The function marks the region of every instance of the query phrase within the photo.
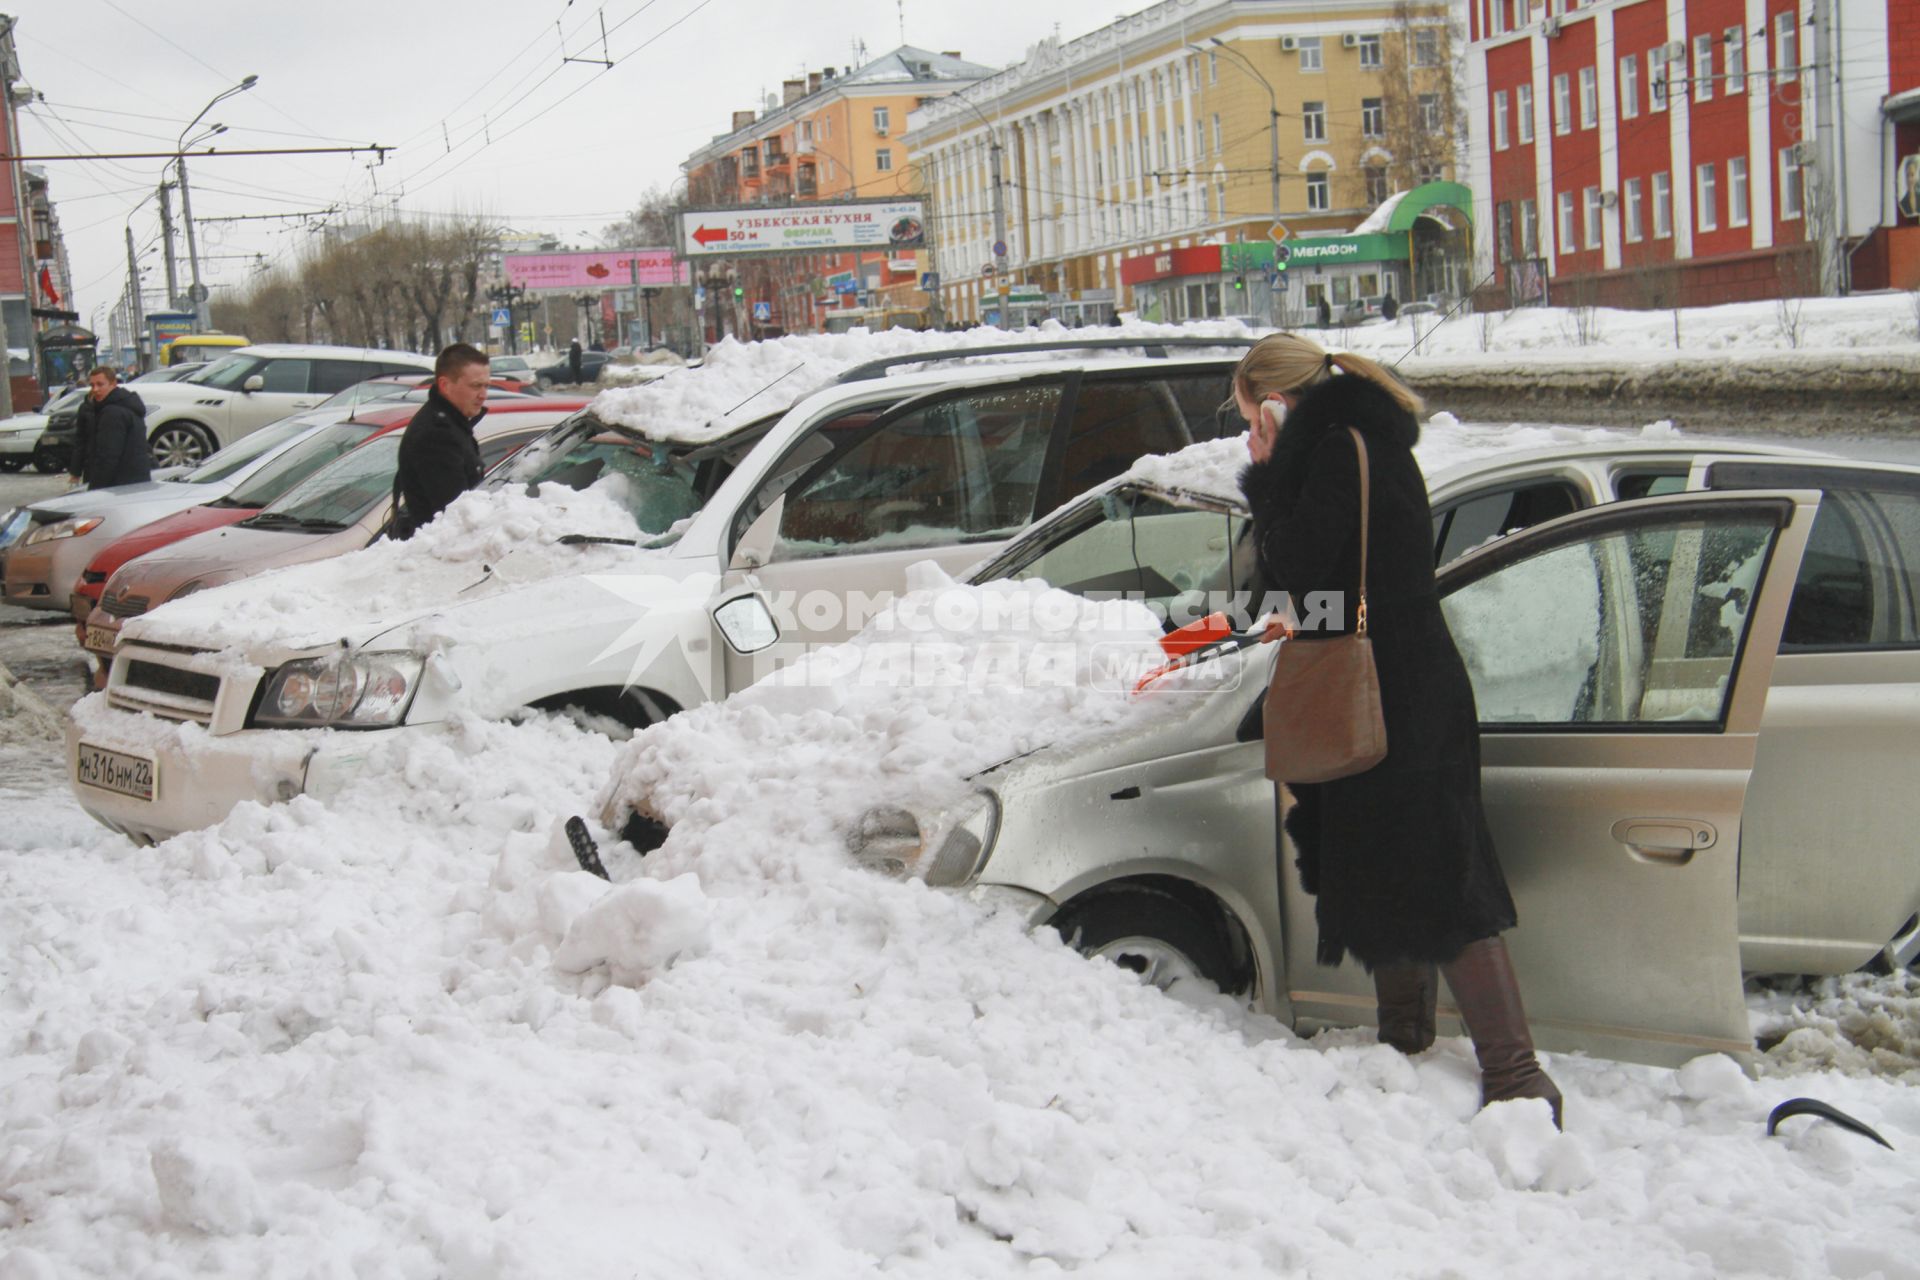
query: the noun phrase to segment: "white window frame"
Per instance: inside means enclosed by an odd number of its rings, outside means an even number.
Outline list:
[[[1580,128],[1584,130],[1596,128],[1598,124],[1598,107],[1597,68],[1592,66],[1580,68]]]
[[[1804,196],[1803,172],[1794,157],[1794,147],[1790,145],[1777,151],[1779,200],[1778,217],[1780,221],[1797,221],[1803,216]]]
[[[1725,92],[1730,95],[1744,92],[1746,88],[1746,49],[1744,28],[1736,25],[1726,28],[1723,34],[1725,73]]]
[[[890,107],[883,105],[872,107],[873,126],[876,133],[886,137],[890,132]]]
[[[1642,194],[1642,184],[1640,178],[1630,178],[1625,181],[1622,195],[1624,239],[1629,243],[1640,243],[1644,237]]]
[[[1713,37],[1708,32],[1694,35],[1692,42],[1692,75],[1693,101],[1700,102],[1711,100],[1713,96]]]
[[[1666,112],[1669,102],[1669,63],[1665,46],[1657,46],[1647,51],[1648,71],[1649,113]]]
[[[1382,40],[1380,34],[1363,34],[1358,37],[1358,65],[1363,70],[1379,70],[1383,67]]]
[[[1299,58],[1299,72],[1306,74],[1316,74],[1324,71],[1324,64],[1321,37],[1299,37],[1296,44]]]
[[[1639,56],[1631,53],[1619,58],[1619,114],[1622,119],[1632,119],[1640,116],[1640,93]]]
[[[1558,252],[1563,255],[1579,252],[1579,246],[1575,236],[1575,211],[1574,196],[1571,191],[1563,191],[1556,194],[1556,227]]]
[[[1436,93],[1425,93],[1417,95],[1418,120],[1421,128],[1429,132],[1438,132],[1441,127],[1440,95]]]
[[[1440,65],[1441,59],[1439,44],[1439,32],[1437,28],[1426,27],[1415,29],[1412,34],[1412,46],[1409,58],[1410,65],[1417,67],[1434,67]]]
[[[1652,175],[1652,218],[1654,240],[1670,239],[1673,235],[1671,177],[1669,171],[1660,171]]]
[[[893,167],[891,150],[890,146],[875,149],[875,167],[877,172],[891,172]]]
[[[1590,185],[1584,189],[1584,234],[1583,247],[1589,251],[1601,249],[1603,242],[1602,222],[1603,210],[1601,190],[1598,185]]]
[[[1362,173],[1366,191],[1366,200],[1369,207],[1376,207],[1385,201],[1391,193],[1386,166],[1379,164],[1363,166]]]
[[[1727,181],[1729,221],[1729,227],[1748,227],[1751,215],[1748,162],[1745,157],[1736,156],[1729,159]]]
[[[1519,245],[1521,257],[1528,259],[1540,257],[1539,219],[1537,201],[1534,197],[1526,197],[1519,202]]]
[[[1216,112],[1211,115],[1212,143],[1212,153],[1217,156],[1222,153],[1222,127],[1220,114]]]
[[[1696,231],[1709,232],[1718,230],[1718,172],[1715,162],[1707,162],[1695,166],[1694,218]]]
[[[1217,52],[1209,51],[1207,55],[1208,81],[1209,85],[1217,85],[1219,81]]]
[[[1497,90],[1493,96],[1492,116],[1493,144],[1495,150],[1502,151],[1509,148],[1508,109],[1509,97],[1507,90]]]
[[[1552,131],[1557,136],[1563,136],[1572,132],[1572,99],[1571,80],[1568,73],[1559,73],[1552,78]]]
[[[1516,136],[1519,144],[1524,145],[1533,143],[1535,139],[1534,108],[1534,97],[1532,83],[1522,83],[1516,87]]]
[[[1307,142],[1325,142],[1327,138],[1326,104],[1324,100],[1302,101],[1302,110],[1303,140]]]
[[[1776,83],[1785,83],[1797,78],[1800,54],[1799,10],[1797,6],[1792,9],[1782,11],[1774,15],[1773,27],[1774,39],[1774,61]]]
[[[1325,212],[1331,209],[1330,192],[1330,172],[1323,170],[1306,175],[1307,207],[1310,212]]]

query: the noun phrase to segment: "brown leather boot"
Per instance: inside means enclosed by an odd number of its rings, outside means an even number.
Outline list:
[[[1439,976],[1434,965],[1414,962],[1377,965],[1372,973],[1378,1004],[1378,1040],[1410,1056],[1428,1049],[1435,1040],[1435,1015]]]
[[[1474,1046],[1482,1072],[1482,1104],[1513,1099],[1542,1098],[1549,1102],[1556,1127],[1561,1126],[1562,1100],[1560,1092],[1537,1062],[1507,947],[1499,936],[1472,942],[1442,970]]]

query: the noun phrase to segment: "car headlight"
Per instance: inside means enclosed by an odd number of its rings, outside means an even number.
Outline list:
[[[271,674],[254,719],[258,724],[288,727],[387,727],[401,723],[417,685],[425,662],[421,655],[404,652],[379,652],[301,660],[284,665]]]
[[[1000,806],[992,791],[978,791],[949,809],[925,815],[896,807],[880,807],[867,811],[848,838],[848,849],[856,861],[871,870],[896,877],[915,876],[934,886],[954,886],[968,882],[984,862],[997,836]]]
[[[55,540],[86,535],[102,524],[105,517],[75,517],[49,524],[42,525],[26,536],[23,545],[36,545]]]

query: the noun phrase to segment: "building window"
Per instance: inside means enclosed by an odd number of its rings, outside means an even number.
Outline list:
[[[1654,174],[1652,179],[1653,191],[1652,199],[1653,229],[1655,239],[1669,239],[1672,234],[1672,206],[1670,173],[1663,171]]]
[[[1723,35],[1726,84],[1725,92],[1729,94],[1742,93],[1745,88],[1746,65],[1745,46],[1745,30],[1739,26],[1732,26],[1725,29]]]
[[[1309,101],[1302,104],[1302,113],[1304,140],[1308,142],[1324,142],[1326,138],[1326,124],[1325,105],[1323,101]]]
[[[1696,166],[1695,226],[1698,231],[1712,231],[1717,229],[1717,176],[1715,163],[1706,163]]]
[[[1322,55],[1322,41],[1320,37],[1300,37],[1298,41],[1299,69],[1302,73],[1323,71]]]
[[[1803,172],[1795,158],[1793,145],[1780,150],[1778,154],[1779,178],[1779,218],[1783,221],[1797,220],[1802,216],[1803,196]]]
[[[1566,72],[1552,77],[1552,108],[1553,112],[1552,129],[1557,136],[1569,133],[1572,128],[1571,95],[1570,77]]]
[[[1221,118],[1218,113],[1213,113],[1211,117],[1212,143],[1212,151],[1217,157],[1222,151],[1222,135]]]
[[[1421,129],[1431,133],[1441,130],[1440,96],[1436,94],[1419,94],[1418,99],[1418,116]]]
[[[1580,126],[1583,130],[1597,127],[1598,116],[1597,69],[1591,66],[1580,69]]]
[[[741,152],[741,172],[743,177],[750,178],[757,178],[759,174],[759,160],[757,148],[749,146]]]
[[[1540,257],[1539,219],[1537,202],[1531,198],[1520,201],[1520,249],[1522,257],[1530,259]]]
[[[876,133],[884,136],[890,131],[890,109],[885,106],[878,106],[873,108],[873,126]]]
[[[1496,205],[1496,260],[1501,263],[1511,262],[1513,258],[1513,236],[1514,232],[1513,207],[1510,202],[1502,202]]]
[[[875,166],[878,171],[887,172],[892,170],[892,157],[890,148],[878,148],[875,153]]]
[[[1377,206],[1385,201],[1389,196],[1387,171],[1385,167],[1380,165],[1368,165],[1364,170],[1367,205]]]
[[[1523,145],[1530,144],[1534,141],[1534,97],[1532,85],[1528,82],[1516,86],[1516,130],[1518,142]]]
[[[1430,159],[1423,159],[1416,162],[1414,169],[1414,179],[1416,186],[1443,181],[1445,176],[1441,162]]]
[[[1495,150],[1504,150],[1509,148],[1508,107],[1508,93],[1504,90],[1494,92],[1492,116],[1493,142]],[[1363,133],[1366,120],[1366,102],[1380,103],[1379,99],[1363,100]],[[1379,135],[1371,133],[1366,134],[1370,137]]]
[[[1569,254],[1577,251],[1574,196],[1572,192],[1560,192],[1556,197],[1556,207],[1558,242],[1558,251],[1562,254]]]
[[[801,144],[810,144],[813,140],[813,125],[811,121],[801,121],[798,126],[798,137]]]
[[[1713,97],[1713,37],[1704,33],[1693,36],[1693,47],[1692,80],[1694,101],[1708,101]]]
[[[1798,74],[1799,60],[1798,4],[1792,9],[1777,13],[1774,18],[1774,64],[1776,81],[1785,82],[1794,78]]]
[[[1328,174],[1324,171],[1308,175],[1306,184],[1307,194],[1307,206],[1310,211],[1320,212],[1330,210],[1330,187]]]
[[[1416,67],[1431,67],[1438,66],[1440,62],[1439,43],[1439,32],[1433,28],[1422,28],[1414,30],[1412,64]]]
[[[1584,247],[1589,250],[1602,248],[1602,197],[1600,188],[1596,185],[1584,189]]]
[[[1639,243],[1643,238],[1642,184],[1639,178],[1626,179],[1623,196],[1624,214],[1624,239],[1630,243]]]
[[[1619,60],[1619,75],[1620,115],[1623,120],[1635,118],[1640,114],[1639,63],[1638,55],[1628,54]]]
[[[1667,107],[1667,90],[1668,72],[1667,49],[1663,46],[1656,46],[1648,51],[1649,108],[1651,112],[1665,111]]]
[[[1219,79],[1218,70],[1218,54],[1210,51],[1207,55],[1208,79],[1208,84],[1217,84]]]
[[[1748,163],[1744,157],[1735,157],[1728,160],[1728,195],[1729,225],[1733,227],[1746,227],[1750,222]]]
[[[1380,34],[1361,35],[1358,40],[1359,67],[1364,70],[1376,70],[1382,68],[1382,46]]]

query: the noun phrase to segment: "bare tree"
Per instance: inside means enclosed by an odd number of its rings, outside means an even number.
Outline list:
[[[1505,319],[1507,313],[1484,306],[1476,299],[1473,305],[1476,336],[1480,352],[1487,353],[1492,349],[1494,334],[1500,322]]]
[[[1564,295],[1567,309],[1562,318],[1562,328],[1568,340],[1582,347],[1592,345],[1600,339],[1600,326],[1598,302],[1599,280],[1595,275],[1574,276],[1565,283]]]
[[[1455,139],[1464,118],[1455,72],[1456,31],[1443,10],[1398,0],[1382,40],[1381,85],[1385,147],[1392,157],[1388,176],[1397,189],[1406,190],[1425,181],[1447,177],[1456,171]]]

